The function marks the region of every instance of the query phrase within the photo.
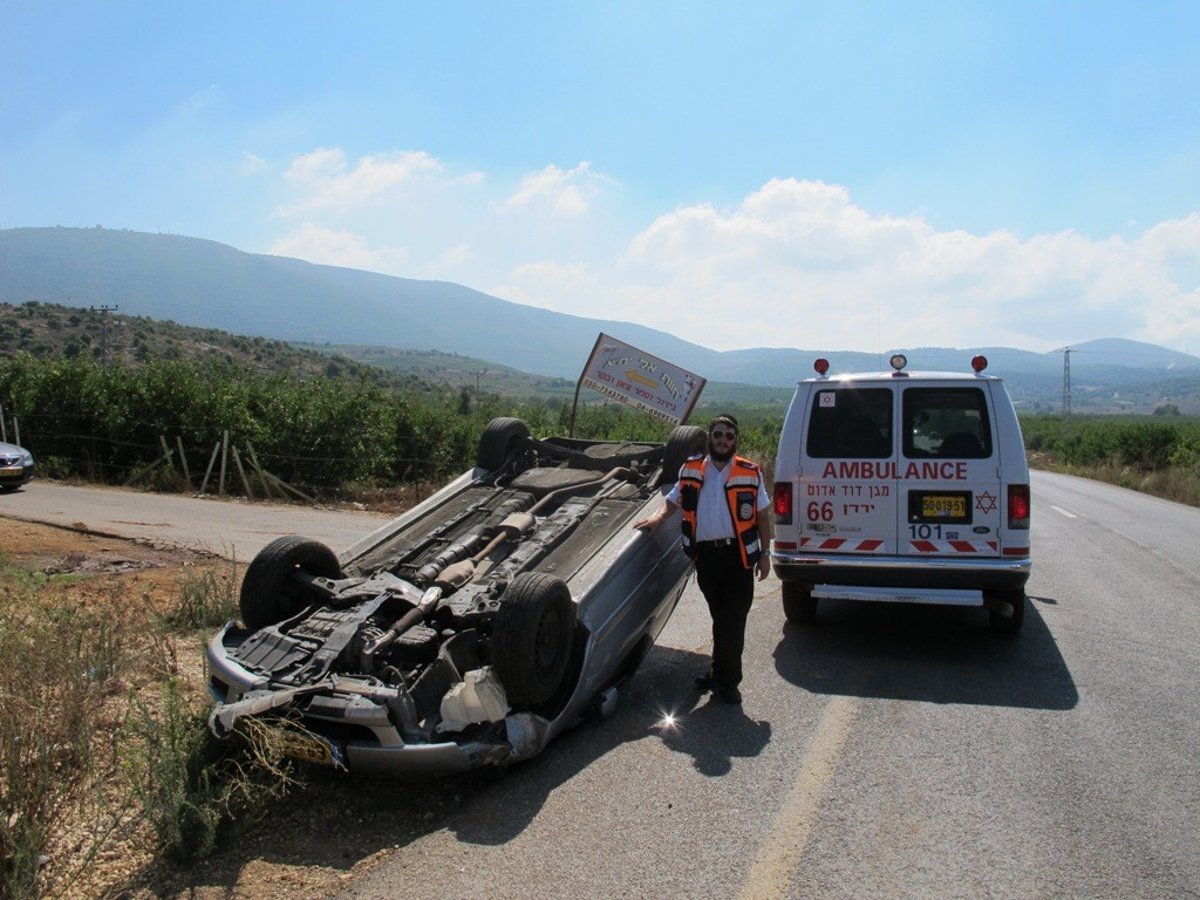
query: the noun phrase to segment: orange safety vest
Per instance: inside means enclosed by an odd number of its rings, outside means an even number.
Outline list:
[[[761,548],[757,524],[758,500],[761,478],[761,468],[750,460],[735,455],[730,462],[731,469],[725,487],[728,510],[732,520],[743,565],[748,569],[754,567],[761,555]],[[690,557],[695,555],[698,500],[705,476],[707,454],[690,457],[683,465],[678,478],[682,520],[683,548]]]

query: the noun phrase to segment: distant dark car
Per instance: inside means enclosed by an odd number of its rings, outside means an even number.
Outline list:
[[[285,754],[353,771],[403,773],[446,772],[523,760],[538,753],[553,737],[590,715],[602,718],[615,707],[619,685],[633,674],[675,608],[693,568],[682,550],[679,525],[668,521],[647,534],[631,525],[659,508],[685,459],[705,445],[702,428],[676,427],[666,443],[597,442],[563,438],[534,439],[520,419],[504,418],[491,421],[480,439],[476,467],[338,556],[322,544],[296,535],[268,543],[247,567],[240,594],[241,622],[229,622],[209,643],[206,660],[215,705],[208,722],[218,737],[251,719],[280,736]]]
[[[7,492],[15,490],[30,481],[33,477],[35,465],[32,454],[23,448],[11,443],[0,443],[0,491]]]

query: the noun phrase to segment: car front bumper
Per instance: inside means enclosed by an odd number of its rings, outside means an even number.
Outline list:
[[[224,718],[223,714],[241,701],[256,697],[268,708],[283,710],[291,706],[290,694],[302,707],[300,729],[272,726],[269,719],[264,719],[267,728],[277,734],[285,756],[360,773],[410,775],[450,774],[482,766],[516,761],[535,754],[549,738],[547,720],[528,714],[511,715],[488,730],[454,740],[405,740],[389,714],[388,703],[394,693],[387,688],[364,690],[358,681],[333,679],[324,689],[302,689],[296,692],[275,687],[229,658],[224,638],[234,623],[228,623],[209,643],[205,654],[209,692],[215,704],[208,721],[215,734],[224,734],[241,716]],[[246,718],[256,718],[256,712],[246,712]]]
[[[14,466],[4,466],[0,467],[0,486],[9,487],[18,487],[27,483],[33,478],[34,472],[34,466],[24,466],[16,465]]]

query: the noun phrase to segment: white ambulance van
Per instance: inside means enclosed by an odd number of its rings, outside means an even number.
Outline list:
[[[973,373],[907,372],[904,355],[892,356],[893,372],[829,377],[827,360],[815,361],[816,377],[800,381],[785,417],[776,462],[774,492],[775,535],[771,553],[775,573],[781,580],[785,615],[792,622],[811,622],[820,598],[983,606],[989,611],[992,629],[1012,635],[1021,629],[1025,610],[1024,586],[1031,570],[1029,472],[1018,419],[1002,379],[982,374],[988,362],[981,355],[972,360]]]

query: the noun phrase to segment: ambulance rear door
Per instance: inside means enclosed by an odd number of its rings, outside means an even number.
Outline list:
[[[900,398],[902,430],[898,466],[899,497],[896,506],[900,555],[932,557],[983,557],[1000,555],[1000,530],[1003,508],[998,455],[986,384],[965,381],[940,384],[914,384],[903,387]]]
[[[796,515],[800,525],[798,549],[802,552],[856,555],[893,555],[897,554],[896,511],[896,393],[890,384],[875,382],[835,381],[814,386],[804,442],[798,495],[795,499]]]

